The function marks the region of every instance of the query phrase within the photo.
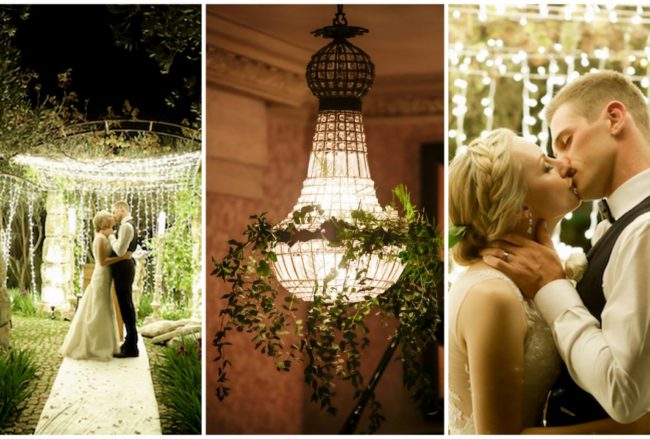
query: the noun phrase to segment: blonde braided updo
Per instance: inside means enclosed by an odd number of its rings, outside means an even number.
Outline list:
[[[464,226],[467,230],[452,251],[452,255],[458,264],[467,265],[479,258],[479,252],[488,242],[496,240],[513,230],[518,220],[518,215],[523,208],[527,191],[522,165],[512,157],[512,142],[516,135],[513,131],[506,129],[498,129],[491,132],[484,138],[476,139],[467,146],[467,151],[456,155],[449,167],[449,211],[450,223],[455,226]]]

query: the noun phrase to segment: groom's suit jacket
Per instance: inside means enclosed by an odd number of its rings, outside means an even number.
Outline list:
[[[563,406],[559,410],[568,416],[564,423],[584,422],[609,416],[620,422],[631,422],[647,412],[650,408],[650,169],[628,180],[608,198],[615,221],[593,247],[588,256],[589,266],[576,290],[565,280],[555,281],[542,288],[535,298],[535,303],[553,330],[557,346],[570,374],[561,376],[549,399],[548,412],[558,413],[557,401]],[[571,378],[591,395],[584,393],[572,383]]]

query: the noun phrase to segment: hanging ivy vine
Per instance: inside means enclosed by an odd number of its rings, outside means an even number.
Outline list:
[[[380,254],[387,245],[403,248],[398,255],[405,268],[398,282],[383,294],[357,303],[349,303],[340,295],[333,303],[322,299],[327,296],[317,294],[308,309],[305,322],[299,318],[296,298],[277,287],[271,267],[277,256],[272,250],[279,241],[286,241],[297,231],[296,226],[310,220],[310,215],[319,210],[319,206],[309,206],[292,213],[293,221],[276,227],[269,223],[264,213],[251,216],[242,241],[230,240],[228,254],[220,261],[213,260],[215,267],[212,274],[228,284],[228,292],[221,297],[226,303],[220,314],[220,326],[212,343],[216,347],[217,379],[216,395],[220,401],[230,395],[229,376],[231,362],[228,358],[228,334],[233,331],[247,333],[256,350],[274,360],[278,371],[285,372],[300,363],[304,369],[304,378],[311,391],[311,400],[328,413],[336,414],[337,410],[333,402],[336,391],[335,380],[349,381],[355,390],[354,399],[359,398],[368,385],[361,372],[362,350],[370,343],[368,321],[371,316],[378,315],[384,319],[396,319],[399,325],[390,338],[401,346],[400,360],[404,374],[404,384],[422,409],[428,411],[435,406],[437,376],[433,376],[423,365],[422,351],[434,340],[439,318],[436,290],[443,283],[443,265],[440,259],[442,241],[434,224],[412,204],[405,187],[399,186],[393,191],[394,201],[388,209],[402,208],[403,217],[378,218],[364,211],[354,211],[351,223],[332,218],[322,226],[334,233],[328,233],[330,246],[344,248],[343,264],[369,254]],[[380,404],[373,391],[369,396],[370,433],[376,431],[384,419]],[[357,273],[357,285],[363,285],[363,273]]]

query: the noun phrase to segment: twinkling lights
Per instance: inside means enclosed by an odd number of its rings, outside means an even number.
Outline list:
[[[65,286],[58,284],[65,274],[61,268],[68,258],[57,240],[72,239],[76,248],[72,261],[81,268],[87,261],[88,252],[95,233],[92,221],[94,214],[100,210],[111,210],[113,203],[119,200],[125,200],[131,205],[135,223],[143,242],[150,242],[155,235],[163,232],[167,226],[174,223],[179,195],[185,191],[198,192],[196,176],[200,168],[201,152],[195,152],[137,159],[91,160],[79,160],[72,158],[56,158],[21,155],[14,158],[14,162],[32,169],[31,181],[0,174],[0,207],[3,211],[3,221],[0,225],[0,250],[2,257],[8,260],[11,242],[12,225],[18,203],[26,203],[30,231],[29,249],[32,295],[52,307],[65,303]],[[44,265],[42,269],[43,282],[42,291],[37,291],[34,260],[36,251],[34,237],[34,229],[45,225],[34,223],[34,205],[51,192],[63,194],[62,200],[65,222],[51,227],[49,231],[62,238],[56,238],[45,248],[41,248]],[[84,276],[82,268],[72,282],[79,291],[83,291]],[[146,269],[153,273],[154,267],[150,266]]]
[[[108,188],[119,188],[124,190],[128,187],[136,187],[140,190],[156,190],[160,188],[170,188],[184,184],[196,175],[201,159],[201,152],[193,152],[149,158],[137,158],[93,159],[55,158],[24,155],[19,155],[13,159],[16,163],[30,167],[38,171],[43,178],[41,185],[47,188],[55,188],[62,180],[66,182],[66,189],[74,187],[88,191],[90,190],[103,191]]]
[[[544,109],[558,89],[586,73],[609,69],[624,72],[638,87],[650,102],[650,8],[639,5],[623,5],[611,2],[606,5],[590,4],[544,5],[520,5],[508,4],[499,6],[462,4],[449,6],[451,35],[458,35],[459,40],[450,39],[448,50],[449,86],[450,93],[449,144],[455,146],[458,154],[464,150],[466,142],[495,128],[495,120],[510,121],[513,125],[508,126],[542,147],[545,151],[549,151],[550,137]],[[522,41],[498,34],[505,29],[520,29],[523,36],[546,23],[553,29],[537,41],[529,35],[525,44],[509,46],[508,41]],[[471,38],[464,42],[460,37],[468,34],[467,25],[474,25],[486,38],[477,43]],[[504,96],[505,89],[510,93],[521,93],[518,104],[513,100],[507,101],[517,106],[499,104],[498,96]],[[590,216],[590,225],[584,236],[589,239],[594,236],[597,223],[597,210],[594,206]],[[599,34],[590,36],[595,29],[616,39],[610,43]],[[563,22],[571,28],[562,32]],[[455,25],[459,27],[460,32],[454,32]]]
[[[35,256],[34,241],[34,209],[35,197],[36,195],[34,191],[29,191],[28,200],[28,216],[29,238],[29,258],[31,278],[31,289],[32,295],[35,300],[34,304],[37,303],[37,290],[36,286],[35,265],[34,260]]]
[[[462,146],[467,139],[466,130],[471,128],[472,136],[494,128],[494,119],[499,116],[499,112],[512,110],[495,108],[495,101],[489,96],[496,96],[508,81],[521,84],[521,126],[511,128],[521,132],[523,136],[547,149],[549,144],[549,135],[541,133],[549,130],[544,118],[543,109],[558,88],[585,73],[606,69],[612,69],[622,71],[641,87],[646,97],[650,98],[649,62],[650,58],[650,36],[643,46],[626,44],[609,47],[598,40],[598,44],[585,51],[578,45],[572,47],[566,44],[566,39],[560,40],[562,33],[556,35],[557,40],[530,46],[525,51],[520,47],[510,47],[494,33],[487,36],[483,43],[469,45],[462,41],[450,41],[449,48],[450,91],[451,97],[449,136],[457,148]],[[637,6],[610,4],[603,6],[588,3],[564,5],[474,5],[466,4],[449,6],[451,27],[467,25],[466,16],[477,16],[476,26],[484,27],[499,20],[519,23],[524,34],[527,25],[545,21],[570,22],[573,27],[577,23],[600,23],[611,26],[619,26],[628,42],[633,25],[650,27],[650,9]],[[483,126],[467,126],[467,115],[473,107],[479,109]],[[500,25],[485,29],[502,29]],[[476,124],[476,117],[472,115],[472,123]]]

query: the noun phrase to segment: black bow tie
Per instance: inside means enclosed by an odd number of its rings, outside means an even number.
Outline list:
[[[611,212],[611,211],[607,202],[604,198],[598,202],[598,206],[600,214],[601,214],[602,218],[610,222],[610,223],[614,223],[615,219]]]

